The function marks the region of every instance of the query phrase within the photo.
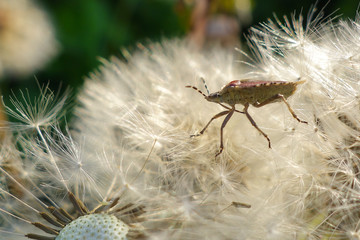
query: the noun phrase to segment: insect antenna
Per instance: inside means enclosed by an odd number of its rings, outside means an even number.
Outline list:
[[[196,87],[194,86],[188,86],[190,85],[184,87],[188,88],[192,88],[197,91],[205,97],[207,97],[203,92]]]
[[[202,80],[206,90],[208,94],[209,96],[210,94],[210,93],[208,89],[207,85],[204,78],[202,76],[201,79]]]
[[[189,86],[185,86],[185,87],[190,88],[192,88],[197,91],[205,97],[207,97],[207,95],[206,95],[199,89],[197,87],[188,85]],[[209,96],[210,94],[204,78],[201,77],[201,79],[203,82],[206,90]]]

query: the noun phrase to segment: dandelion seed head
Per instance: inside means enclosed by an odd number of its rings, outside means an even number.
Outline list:
[[[44,137],[37,141],[29,142],[28,138],[16,138],[17,142],[7,143],[22,146],[22,155],[17,157],[13,163],[18,163],[16,170],[20,172],[27,172],[27,174],[18,174],[5,165],[5,160],[0,162],[0,176],[2,180],[0,187],[0,199],[2,203],[0,210],[1,217],[0,236],[6,239],[20,239],[24,237],[35,239],[42,238],[52,234],[55,239],[127,239],[136,238],[143,235],[143,228],[138,223],[143,221],[145,211],[140,199],[141,194],[131,190],[120,179],[127,179],[126,172],[117,171],[122,163],[115,161],[111,162],[107,159],[102,161],[110,164],[109,168],[103,168],[102,175],[100,170],[92,171],[87,162],[79,169],[82,148],[72,139],[70,132],[64,133],[53,125],[49,128],[43,129],[41,132]],[[131,175],[131,180],[126,180],[134,186],[138,185],[137,180],[142,178]],[[143,169],[136,168],[139,177]],[[43,231],[46,229],[54,228],[53,232]],[[122,166],[128,168],[127,171],[131,171],[132,166]],[[104,156],[98,155],[99,159]],[[112,174],[108,171],[112,169]]]
[[[202,128],[213,115],[221,111],[221,107],[208,102],[199,94],[184,87],[190,84],[206,91],[200,77],[204,77],[210,92],[216,91],[231,80],[242,78],[241,66],[235,64],[234,54],[222,49],[201,53],[187,48],[184,42],[174,40],[151,45],[147,48],[134,53],[125,63],[115,59],[105,64],[93,79],[89,79],[80,98],[82,106],[76,110],[79,121],[75,123],[77,128],[88,136],[86,147],[91,147],[92,152],[112,146],[123,145],[126,156],[123,161],[130,162],[134,155],[145,155],[147,143],[157,140],[153,153],[146,166],[146,185],[151,189],[156,189],[160,200],[164,205],[166,215],[183,225],[183,229],[174,230],[174,235],[179,239],[194,239],[186,233],[197,235],[191,230],[194,225],[198,226],[200,236],[210,228],[219,231],[205,234],[211,239],[217,239],[221,236],[233,237],[236,227],[228,221],[232,217],[233,223],[246,222],[246,219],[264,219],[264,225],[268,221],[277,221],[281,230],[284,218],[293,220],[287,214],[290,209],[271,207],[286,205],[280,201],[289,201],[290,207],[295,198],[287,199],[285,194],[280,193],[285,189],[294,187],[289,183],[278,187],[272,186],[288,179],[289,175],[295,179],[291,173],[285,174],[291,166],[285,164],[291,152],[287,152],[277,160],[271,152],[263,151],[268,147],[258,135],[246,118],[240,114],[230,121],[225,130],[225,151],[218,159],[214,157],[219,145],[219,133],[221,121],[214,122],[201,137],[193,138],[188,137]],[[303,131],[303,126],[297,126],[287,111],[286,107],[270,106],[256,115],[256,109],[251,109],[259,125],[267,126],[266,131],[275,139],[283,139],[284,135],[277,130],[288,123]],[[229,201],[238,201],[248,203],[260,210],[243,213],[239,209],[239,215],[229,217],[227,212],[216,215],[229,205]],[[248,228],[247,236],[266,236],[266,232]],[[291,140],[300,133],[293,131],[283,141],[287,150]],[[226,224],[217,225],[206,218],[214,218],[218,222],[225,222],[230,225],[224,228],[229,231],[221,230]],[[296,158],[293,165],[298,168],[300,159]],[[260,203],[258,199],[268,199],[265,205]],[[168,194],[160,195],[164,192],[171,194],[173,200],[169,200]],[[299,136],[293,142],[297,147]],[[283,169],[279,171],[279,163]]]
[[[79,239],[100,239],[123,240],[127,239],[126,236],[129,230],[128,226],[114,216],[103,214],[91,214],[84,216],[80,217],[66,226],[65,228],[61,230],[59,234],[56,238],[56,240]]]
[[[142,154],[145,150],[142,145],[157,139],[154,155],[149,160],[150,171],[146,173],[147,185],[161,192],[171,193],[173,200],[163,199],[168,215],[182,220],[183,231],[175,231],[174,235],[183,240],[197,219],[196,225],[203,234],[209,229],[222,229],[212,238],[241,236],[271,239],[285,239],[298,233],[313,237],[318,236],[322,232],[338,234],[337,229],[332,226],[355,219],[354,214],[345,213],[353,206],[341,204],[352,202],[349,191],[354,192],[358,183],[356,167],[358,163],[358,110],[358,88],[357,78],[359,69],[353,56],[357,56],[352,44],[346,45],[346,38],[352,41],[358,37],[358,30],[353,22],[323,20],[321,14],[316,15],[312,12],[307,19],[297,16],[282,21],[276,19],[253,29],[250,44],[255,55],[244,61],[251,61],[248,68],[235,64],[234,55],[222,49],[216,49],[216,55],[211,50],[205,53],[189,50],[184,43],[178,40],[152,44],[128,56],[127,63],[114,59],[104,65],[93,79],[89,79],[80,98],[83,106],[78,109],[79,120],[77,127],[88,134],[93,144],[88,145],[95,149],[99,146],[96,142],[111,142],[115,139],[122,139],[133,154]],[[210,92],[215,92],[231,80],[246,78],[256,80],[307,81],[287,100],[300,119],[305,119],[309,124],[300,124],[293,118],[284,104],[278,103],[266,105],[260,109],[248,108],[259,127],[271,138],[273,150],[267,149],[266,142],[243,115],[235,113],[224,130],[224,152],[217,158],[213,158],[219,146],[220,120],[215,120],[202,136],[189,138],[190,134],[198,133],[215,113],[221,112],[221,107],[208,102],[199,94],[183,86],[194,85],[205,93],[207,91],[199,78],[204,77]],[[252,205],[245,214],[240,208],[236,214],[224,209],[229,205],[229,201],[239,201]],[[340,218],[341,213],[350,216],[345,220]],[[235,222],[243,224],[244,228],[239,229]],[[210,215],[219,225],[209,220]],[[180,204],[184,198],[189,204]],[[104,137],[103,131],[112,137]],[[346,231],[353,228],[350,223]]]

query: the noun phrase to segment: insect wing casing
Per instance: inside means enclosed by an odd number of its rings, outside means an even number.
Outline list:
[[[292,95],[295,91],[297,85],[303,83],[304,81],[293,82],[277,81],[258,81],[238,80],[234,80],[229,83],[222,88],[219,92],[222,102],[230,105],[239,104],[245,105],[246,103],[253,104],[251,105],[261,103],[270,98],[278,94],[280,94],[287,98]]]

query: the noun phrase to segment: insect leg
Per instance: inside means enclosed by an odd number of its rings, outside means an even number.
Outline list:
[[[282,98],[279,95],[283,96],[281,94],[277,94],[273,96],[260,103],[256,103],[252,104],[254,107],[259,108],[263,106],[273,102],[279,99],[280,98]]]
[[[220,105],[225,108],[229,110],[231,110],[231,108],[226,106],[226,105],[221,104],[223,103],[217,103]],[[236,112],[244,114],[245,113],[235,109],[235,113]]]
[[[307,124],[307,122],[299,119],[293,110],[288,103],[285,98],[282,94],[277,94],[259,104],[254,104],[253,106],[258,108],[274,101],[278,99],[281,99],[286,105],[288,109],[292,115],[298,122],[305,123]]]
[[[271,143],[269,138],[257,125],[253,119],[249,114],[248,111],[249,103],[246,103],[244,109],[244,111],[247,117],[253,126],[267,139],[269,144],[269,148],[271,148]]]
[[[288,109],[294,118],[299,122],[307,124],[309,123],[305,121],[299,119],[295,113],[286,100],[283,95],[279,94],[279,95],[282,100],[286,105]]]
[[[199,136],[203,134],[212,121],[224,115],[229,113],[230,111],[229,109],[228,111],[224,111],[219,113],[212,117],[208,123],[206,125],[200,132],[201,133],[190,135],[190,137],[192,137]]]
[[[222,153],[224,147],[223,146],[223,130],[229,120],[235,111],[235,107],[234,105],[230,111],[228,111],[228,115],[225,118],[221,126],[220,133],[220,148],[219,152],[215,155],[215,158]]]

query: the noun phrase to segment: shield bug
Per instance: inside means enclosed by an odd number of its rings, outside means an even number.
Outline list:
[[[224,148],[223,143],[223,130],[234,112],[245,114],[252,125],[267,139],[269,148],[271,148],[271,142],[269,137],[259,128],[254,120],[247,111],[250,105],[258,108],[271,103],[282,101],[285,103],[292,116],[299,122],[307,124],[307,122],[299,119],[286,100],[289,97],[294,94],[298,85],[304,83],[305,81],[290,82],[284,81],[261,81],[239,80],[235,80],[230,82],[221,88],[221,90],[210,94],[203,78],[202,80],[209,95],[206,95],[199,89],[193,86],[185,86],[188,88],[192,88],[204,96],[206,100],[219,104],[226,109],[226,110],[214,115],[201,131],[197,134],[191,135],[191,137],[202,135],[213,120],[225,115],[226,116],[221,126],[220,133],[220,149],[215,157],[222,153]],[[240,104],[244,106],[243,112],[235,109],[235,104]],[[229,107],[225,105],[224,104],[230,105]]]

